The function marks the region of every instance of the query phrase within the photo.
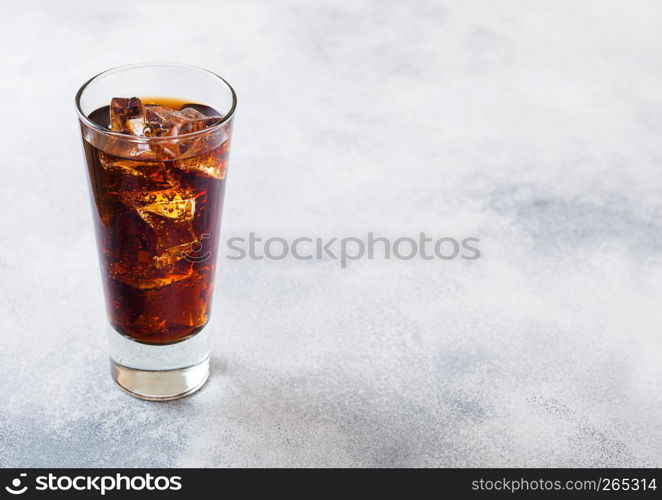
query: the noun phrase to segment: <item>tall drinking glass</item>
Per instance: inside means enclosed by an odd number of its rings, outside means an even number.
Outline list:
[[[198,390],[208,380],[209,352],[206,326],[209,321],[232,125],[236,103],[236,93],[226,81],[214,73],[188,65],[152,63],[118,67],[96,75],[80,87],[75,100],[82,133],[109,324],[109,339],[112,377],[127,392],[142,399],[167,400],[184,396]]]

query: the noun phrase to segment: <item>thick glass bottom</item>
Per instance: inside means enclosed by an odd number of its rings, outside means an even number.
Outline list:
[[[128,393],[138,398],[156,401],[163,401],[175,399],[191,394],[201,388],[208,378],[209,365],[208,328],[204,329],[195,335],[180,342],[167,345],[151,345],[138,342],[122,335],[110,327],[108,331],[111,363],[111,375],[117,384]]]
[[[205,358],[203,362],[189,367],[171,370],[141,370],[124,366],[111,360],[111,374],[116,383],[124,390],[131,395],[138,398],[153,401],[166,401],[180,398],[192,394],[201,388],[207,380],[209,372],[209,360]]]

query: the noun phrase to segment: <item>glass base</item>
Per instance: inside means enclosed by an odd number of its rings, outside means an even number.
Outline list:
[[[140,343],[122,335],[109,326],[109,337],[111,364],[111,376],[119,386],[131,395],[145,400],[160,401],[172,400],[192,394],[203,386],[209,376],[209,353],[207,327],[193,337],[174,344],[164,345],[152,345]]]
[[[207,380],[209,372],[209,360],[205,359],[204,361],[196,365],[185,368],[173,370],[149,371],[130,368],[119,364],[111,360],[111,374],[116,383],[129,394],[140,399],[155,401],[164,401],[176,399],[192,394],[202,387]]]

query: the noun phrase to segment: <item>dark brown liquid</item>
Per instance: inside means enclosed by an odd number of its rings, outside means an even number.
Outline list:
[[[84,141],[84,147],[95,206],[94,217],[110,323],[117,331],[138,341],[153,344],[166,344],[180,341],[200,331],[209,319],[225,183],[224,178],[229,151],[229,139],[219,146],[182,159],[159,158],[147,160],[111,155]],[[145,103],[163,105],[176,109],[193,107],[207,115],[219,114],[207,106],[166,99],[145,99]],[[109,120],[108,106],[91,113],[88,118],[107,128]]]

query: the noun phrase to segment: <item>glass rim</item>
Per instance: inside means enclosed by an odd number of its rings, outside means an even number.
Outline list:
[[[75,96],[75,105],[79,120],[88,127],[93,129],[100,133],[108,136],[115,137],[131,142],[138,142],[142,143],[153,142],[165,142],[191,138],[211,133],[219,129],[231,120],[234,115],[237,103],[237,98],[236,93],[231,85],[223,78],[219,75],[206,69],[193,65],[180,63],[158,62],[147,62],[143,63],[138,63],[122,65],[110,68],[93,76],[80,87]],[[165,67],[186,69],[204,73],[213,77],[230,90],[232,98],[232,104],[227,114],[223,116],[221,121],[210,127],[197,131],[179,135],[171,136],[149,137],[136,136],[111,130],[103,127],[91,120],[85,114],[81,108],[81,97],[88,86],[100,78],[113,73],[130,69],[145,68],[147,67]]]

